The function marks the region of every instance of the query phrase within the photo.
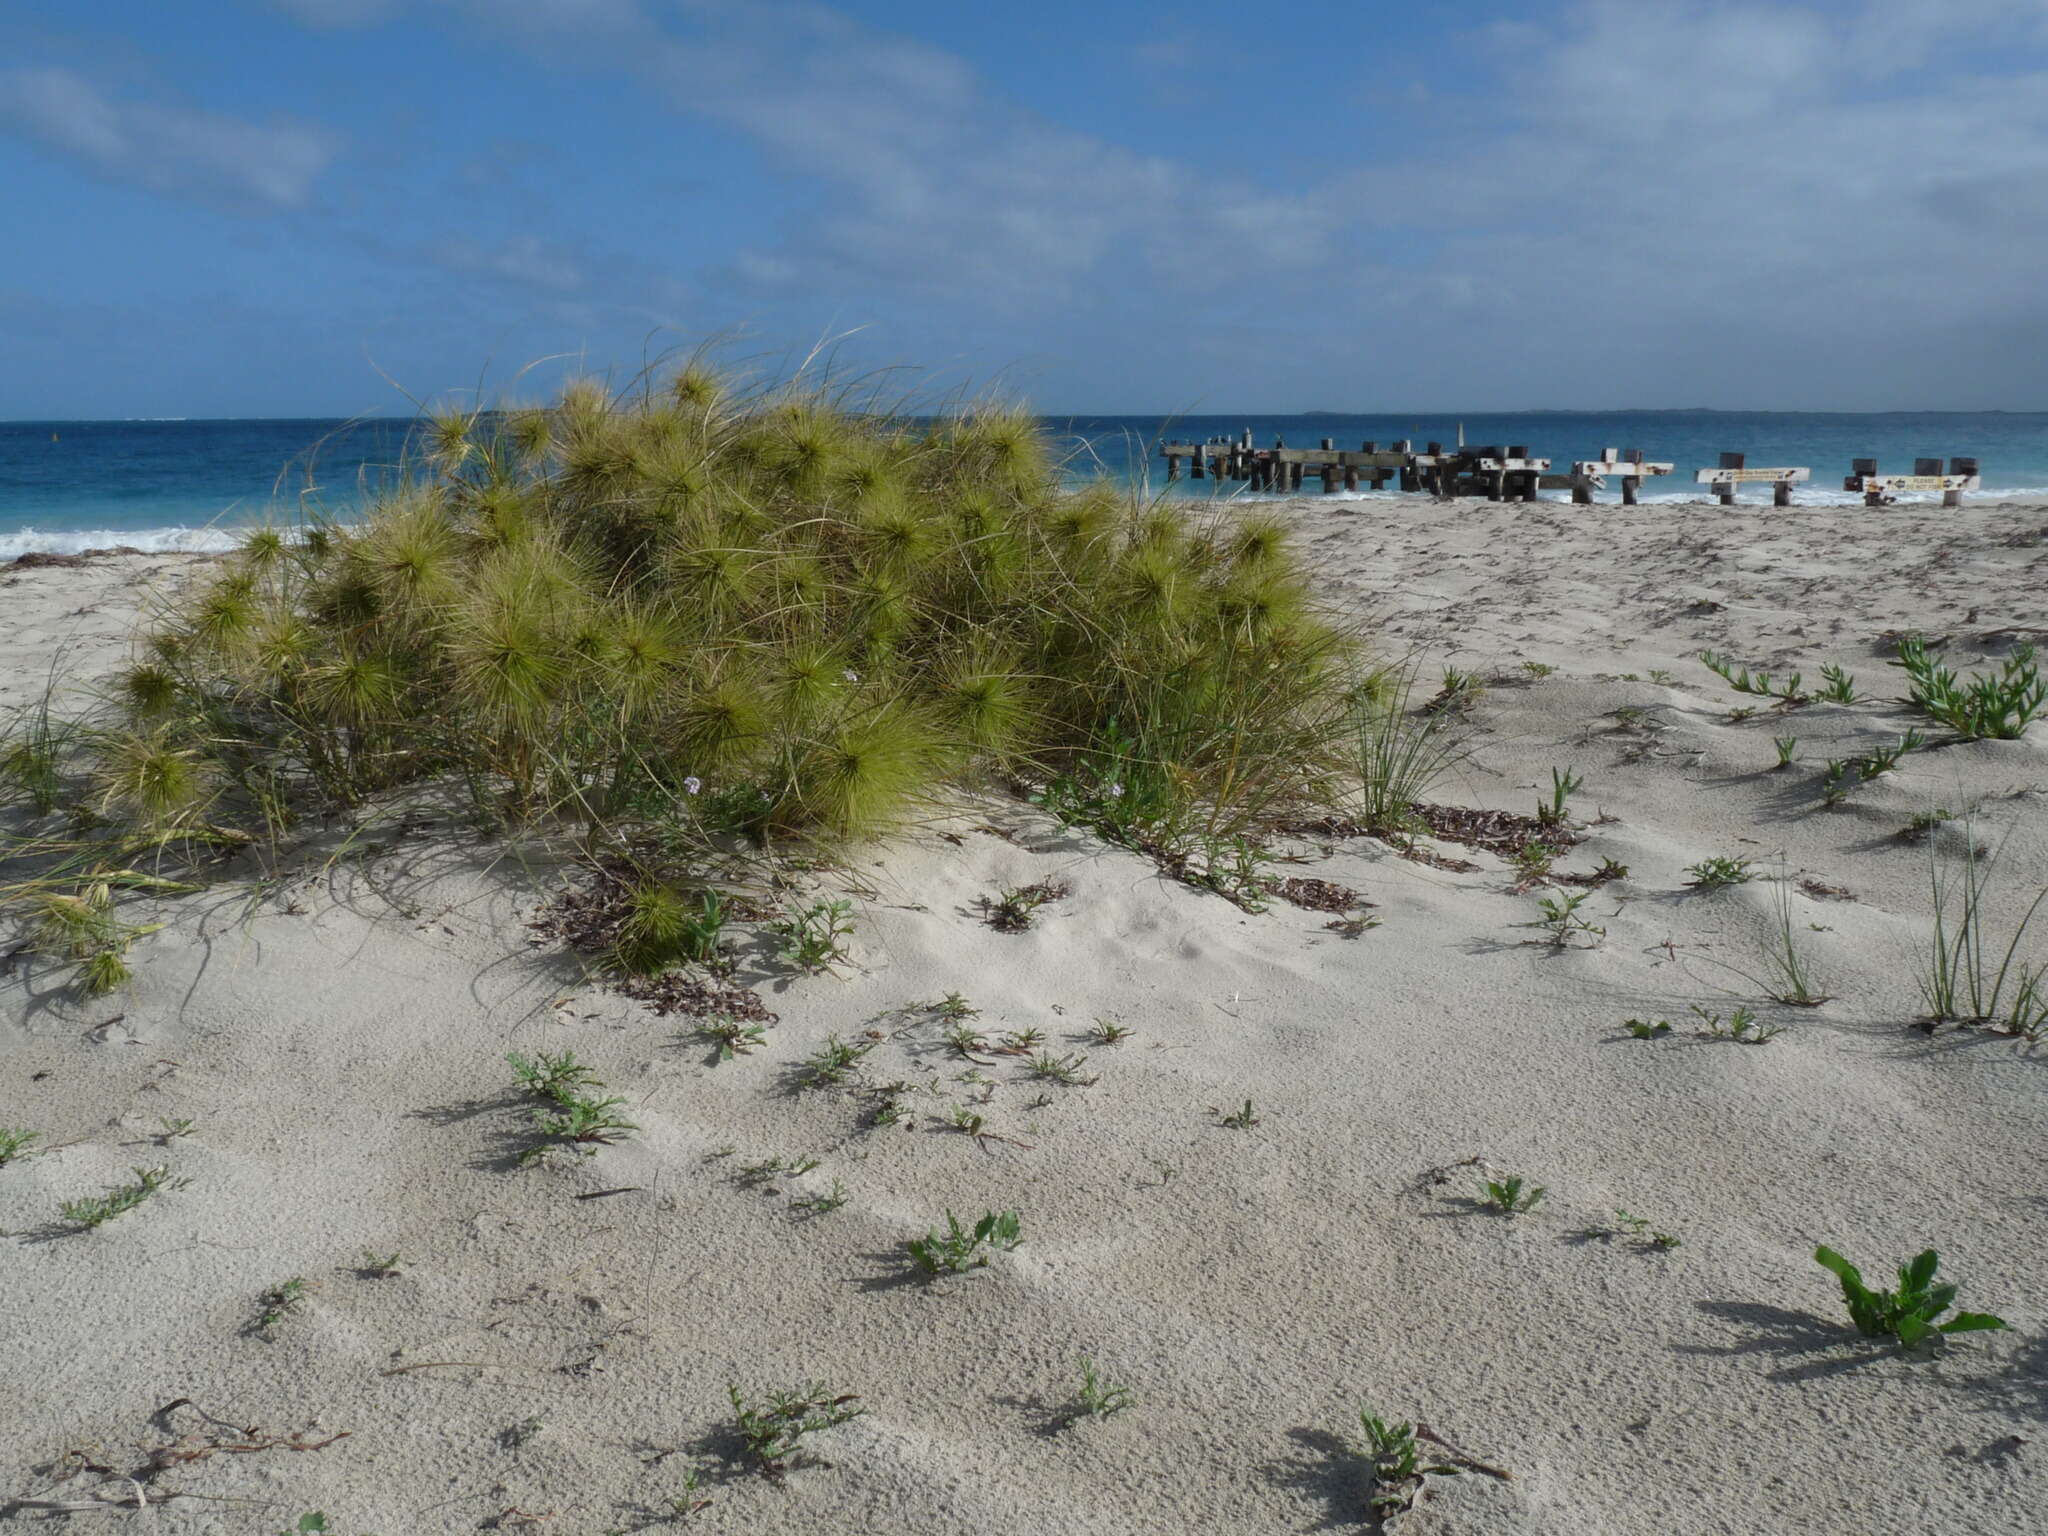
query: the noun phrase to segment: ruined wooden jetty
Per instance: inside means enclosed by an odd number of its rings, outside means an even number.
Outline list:
[[[1308,476],[1319,477],[1325,494],[1341,488],[1355,491],[1367,480],[1375,491],[1394,481],[1402,491],[1426,491],[1440,496],[1475,495],[1497,500],[1535,500],[1539,487],[1557,488],[1565,482],[1549,480],[1550,459],[1531,456],[1526,445],[1461,446],[1449,449],[1433,441],[1417,451],[1411,440],[1398,440],[1384,446],[1369,439],[1357,450],[1341,450],[1327,437],[1317,449],[1290,449],[1278,438],[1270,449],[1254,448],[1249,429],[1235,438],[1213,438],[1204,443],[1174,442],[1161,444],[1159,451],[1167,463],[1169,480],[1178,480],[1185,460],[1192,478],[1213,477],[1248,482],[1253,489],[1278,493],[1299,492]]]
[[[1160,445],[1170,481],[1180,479],[1184,462],[1191,477],[1246,482],[1255,490],[1283,494],[1301,492],[1306,478],[1320,478],[1322,491],[1357,490],[1365,482],[1378,491],[1394,481],[1403,492],[1426,492],[1440,497],[1479,496],[1494,501],[1535,501],[1540,490],[1570,490],[1574,504],[1586,505],[1612,479],[1619,479],[1623,505],[1638,505],[1642,479],[1674,473],[1673,461],[1648,461],[1640,448],[1604,449],[1599,458],[1573,461],[1568,474],[1550,474],[1551,459],[1533,456],[1526,445],[1445,445],[1365,441],[1358,450],[1338,449],[1329,437],[1311,449],[1290,449],[1277,437],[1271,448],[1255,448],[1250,428],[1233,437],[1213,437],[1204,442],[1167,442]],[[1881,506],[1903,492],[1941,491],[1944,507],[1960,506],[1962,492],[1980,489],[1979,463],[1974,457],[1948,459],[1918,458],[1913,475],[1880,475],[1876,459],[1856,459],[1844,487],[1864,494],[1866,505]],[[1770,484],[1775,507],[1789,507],[1793,486],[1811,479],[1810,467],[1749,467],[1742,452],[1723,452],[1717,467],[1696,469],[1695,483],[1712,487],[1721,506],[1732,506],[1740,485]]]
[[[1875,458],[1861,458],[1852,460],[1852,473],[1844,479],[1844,490],[1863,493],[1866,506],[1882,506],[1902,492],[1942,491],[1942,506],[1949,508],[1960,507],[1962,492],[1978,490],[1981,486],[1978,460],[1970,457],[1951,457],[1945,474],[1941,458],[1918,458],[1912,475],[1881,475]]]

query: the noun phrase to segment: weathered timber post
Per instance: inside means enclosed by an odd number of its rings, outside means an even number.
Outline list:
[[[1625,474],[1621,480],[1622,505],[1627,506],[1637,506],[1642,476]],[[1636,448],[1628,448],[1623,451],[1623,461],[1629,464],[1640,466],[1644,460],[1643,450]]]
[[[1746,466],[1746,454],[1723,452],[1719,456],[1719,468],[1739,470]],[[1735,481],[1725,481],[1716,486],[1717,499],[1723,507],[1730,507],[1734,504],[1735,494]]]
[[[1180,480],[1181,475],[1181,456],[1177,454],[1167,454],[1168,482]]]
[[[1878,461],[1874,458],[1858,458],[1852,460],[1852,476],[1873,479],[1878,475]],[[1864,506],[1869,507],[1881,507],[1884,503],[1883,490],[1866,485],[1864,492]]]
[[[1304,476],[1304,466],[1299,461],[1291,463],[1288,467],[1289,475],[1289,489],[1291,493],[1299,493],[1302,488]]]
[[[1204,457],[1204,448],[1200,445],[1195,445],[1191,458],[1191,466],[1190,475],[1192,479],[1199,480],[1205,478]]]
[[[1347,492],[1356,492],[1359,488],[1359,472],[1357,466],[1347,464],[1344,469],[1344,487]]]
[[[1979,474],[1979,461],[1973,457],[1952,457],[1949,462],[1949,475],[1975,479]],[[1960,508],[1963,486],[1944,488],[1942,502],[1944,508]]]
[[[1338,473],[1337,466],[1333,463],[1326,462],[1320,468],[1323,494],[1332,494],[1338,487]]]

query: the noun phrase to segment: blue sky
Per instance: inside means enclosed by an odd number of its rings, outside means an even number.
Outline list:
[[[1682,406],[1833,409],[2048,407],[2048,0],[1573,0],[1423,4],[786,3],[782,0],[103,0],[0,10],[0,418],[356,414],[475,387],[539,397],[572,368],[631,372],[647,352],[727,335],[731,354],[768,370],[843,332],[845,367],[914,364],[933,393],[1004,384],[1051,412]]]

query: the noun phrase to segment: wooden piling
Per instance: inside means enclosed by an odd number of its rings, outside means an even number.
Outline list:
[[[1746,465],[1746,455],[1742,453],[1721,452],[1719,456],[1719,467],[1723,469],[1743,469]],[[1717,499],[1723,507],[1732,507],[1735,500],[1735,483],[1731,481],[1719,484],[1716,488]]]
[[[1875,477],[1878,473],[1878,461],[1874,458],[1857,458],[1852,460],[1852,475],[1860,477]],[[1876,489],[1866,489],[1864,493],[1864,506],[1869,507],[1881,507],[1884,503],[1883,491]]]
[[[1979,475],[1979,461],[1973,457],[1951,457],[1948,472],[1952,476],[1975,477]],[[1957,508],[1961,507],[1962,487],[1944,489],[1942,503],[1944,508]]]

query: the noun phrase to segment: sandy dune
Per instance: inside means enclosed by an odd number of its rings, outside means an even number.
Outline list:
[[[1833,809],[1819,802],[1820,765],[1896,739],[1910,724],[1883,638],[1921,629],[1968,665],[2048,635],[2048,506],[1852,509],[1519,506],[1303,500],[1288,510],[1333,596],[1381,619],[1388,644],[1493,680],[1469,715],[1469,760],[1433,798],[1527,813],[1558,766],[1583,775],[1566,875],[1626,864],[1581,907],[1605,937],[1560,951],[1531,926],[1540,895],[1494,854],[1440,842],[1432,864],[1338,830],[1294,839],[1278,872],[1355,888],[1380,923],[1348,938],[1318,909],[1242,910],[1007,801],[967,806],[812,883],[859,906],[850,964],[792,980],[748,933],[739,968],[778,1017],[756,1053],[721,1062],[689,1026],[608,991],[569,950],[527,930],[564,871],[504,846],[387,827],[339,864],[307,860],[269,881],[240,863],[208,894],[160,903],[126,994],[82,1002],[44,960],[17,954],[0,980],[0,1125],[39,1130],[43,1152],[1,1168],[0,1511],[27,1527],[67,1500],[127,1497],[90,1527],[269,1536],[317,1509],[345,1536],[470,1531],[1269,1533],[1374,1529],[1356,1409],[1423,1421],[1487,1471],[1431,1478],[1394,1533],[2028,1533],[2048,1506],[2048,1048],[1976,1030],[1917,1030],[1930,847],[1901,834],[1916,811],[1972,811],[1976,839],[1999,850],[2002,924],[2048,879],[2048,724],[2021,741],[1925,749]],[[131,557],[0,575],[0,710],[36,694],[59,646],[84,680],[114,664],[147,585],[182,562]],[[1916,1361],[1857,1339],[1812,1248],[1838,1246],[1875,1278],[1930,1244],[1973,1306],[2013,1324]],[[532,1135],[503,1054],[570,1049],[596,1069],[640,1130],[590,1158],[516,1166]],[[726,1395],[809,1379],[858,1396],[864,1415],[814,1437],[815,1459],[778,1482],[737,1468]],[[1870,699],[1729,718],[1740,699],[1693,658],[1703,646],[1776,670],[1844,664]],[[1019,1209],[1025,1242],[974,1274],[925,1284],[901,1246],[945,1214]],[[1053,1053],[1086,1055],[1075,1085],[1033,1079],[1022,1055],[952,1053],[927,1000],[967,997],[986,1035],[1036,1030]],[[1783,1007],[1759,982],[1783,897],[1826,1005]],[[179,1183],[97,1230],[72,1232],[57,1207],[161,1163]],[[1070,886],[1023,934],[993,931],[978,899],[1039,880]],[[1083,1354],[1139,1400],[1115,1418],[1072,1420]],[[833,1035],[872,1047],[843,1085],[799,1088],[799,1065]],[[1545,1186],[1540,1207],[1505,1218],[1474,1200],[1486,1171]],[[1762,878],[1710,892],[1687,888],[1686,867],[1714,855],[1754,860]],[[1766,1046],[1707,1038],[1692,1008],[1783,1028]],[[1611,1229],[1619,1207],[1682,1240],[1668,1249]],[[305,1297],[263,1329],[264,1293],[297,1276]],[[1628,1017],[1673,1021],[1663,1039],[1629,1039]],[[1133,1031],[1108,1047],[1085,1038],[1100,1017]],[[983,1138],[946,1123],[957,1105],[983,1116]],[[1778,735],[1799,737],[1797,764],[1775,771]]]

